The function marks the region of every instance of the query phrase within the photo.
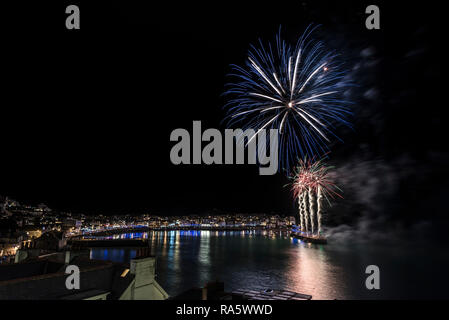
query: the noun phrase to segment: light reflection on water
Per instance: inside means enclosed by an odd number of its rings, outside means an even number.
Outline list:
[[[413,248],[401,248],[401,250],[390,250],[385,247],[344,245],[340,244],[314,245],[290,238],[287,233],[260,231],[154,231],[147,233],[124,234],[99,238],[104,239],[132,239],[143,238],[148,239],[152,249],[157,255],[157,280],[170,295],[175,295],[193,287],[202,287],[206,282],[218,280],[224,281],[226,290],[241,288],[259,289],[285,289],[312,295],[314,299],[425,298],[447,294],[444,284],[449,284],[447,275],[434,280],[441,285],[441,292],[435,293],[435,284],[428,278],[419,281],[416,272],[423,272],[428,275],[431,268],[435,272],[435,264],[440,259],[426,263],[418,257],[419,253]],[[91,258],[127,262],[136,255],[136,250],[115,248],[113,249],[92,249]],[[381,290],[370,291],[365,288],[365,267],[370,264],[377,264],[382,271]]]

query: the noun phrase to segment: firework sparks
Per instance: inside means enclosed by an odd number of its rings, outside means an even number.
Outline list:
[[[315,28],[308,27],[295,46],[290,46],[278,35],[274,46],[270,44],[266,47],[259,39],[259,47],[251,46],[248,59],[245,67],[233,66],[233,72],[231,76],[237,80],[227,85],[226,95],[231,97],[225,107],[227,114],[226,120],[229,127],[238,125],[243,129],[254,129],[255,134],[248,140],[253,140],[262,129],[278,129],[280,134],[279,149],[279,155],[280,167],[289,172],[292,164],[305,157],[321,156],[329,151],[328,145],[333,138],[339,139],[334,132],[336,123],[340,123],[350,126],[347,118],[350,113],[348,106],[349,102],[342,98],[342,94],[350,85],[340,64],[335,53],[325,51],[323,42],[309,41],[310,35]]]
[[[332,167],[326,165],[320,160],[315,162],[305,159],[307,160],[300,160],[298,165],[294,171],[294,175],[290,177],[292,181],[292,190],[294,198],[298,198],[299,207],[300,213],[301,231],[309,232],[308,223],[310,221],[312,234],[316,231],[319,235],[322,230],[322,220],[323,198],[330,204],[330,199],[337,197],[343,198],[342,197],[339,192],[341,191],[333,182],[328,173]],[[317,224],[317,230],[315,230],[315,199],[317,206],[316,216]],[[304,219],[305,223],[302,222]]]

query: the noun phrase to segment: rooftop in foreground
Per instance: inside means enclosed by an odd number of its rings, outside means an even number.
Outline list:
[[[224,283],[217,281],[208,283],[202,288],[192,288],[178,295],[170,298],[174,300],[266,300],[311,300],[313,296],[305,294],[285,290],[259,289],[238,289],[231,292],[226,292],[224,289]]]
[[[311,295],[303,294],[285,290],[274,290],[270,289],[264,290],[257,290],[240,289],[232,291],[232,295],[238,295],[245,299],[250,300],[309,300],[313,299]]]
[[[155,257],[150,255],[149,248],[139,248],[136,258],[125,264],[108,261],[90,259],[88,249],[74,249],[36,257],[28,254],[18,254],[25,259],[13,264],[0,265],[0,300],[91,300],[160,300],[167,299],[168,295],[155,279]],[[66,271],[68,265],[79,267],[79,288],[68,288],[66,282],[69,275]],[[29,249],[21,253],[31,252]]]

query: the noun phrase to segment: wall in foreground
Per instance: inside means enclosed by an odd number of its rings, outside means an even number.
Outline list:
[[[168,299],[168,295],[162,287],[155,281],[155,257],[148,257],[144,258],[139,258],[131,260],[130,272],[135,275],[135,278],[130,285],[125,291],[120,298],[120,300],[163,300]]]

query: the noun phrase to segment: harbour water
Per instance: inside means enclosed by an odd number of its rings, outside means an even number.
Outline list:
[[[206,282],[218,280],[224,282],[226,291],[240,288],[261,289],[284,289],[312,295],[314,299],[413,299],[448,298],[449,275],[447,269],[449,258],[447,253],[437,249],[408,246],[397,247],[393,245],[342,243],[335,243],[331,241],[326,245],[307,244],[297,239],[292,239],[287,232],[245,231],[154,231],[147,233],[137,233],[117,235],[108,238],[146,238],[152,246],[152,252],[157,255],[157,280],[169,294],[173,296],[193,287],[202,287]],[[136,249],[112,248],[104,249],[96,248],[91,251],[91,258],[127,262],[136,255]],[[380,290],[368,290],[365,285],[365,281],[368,276],[365,272],[367,265],[377,265],[380,269]]]

